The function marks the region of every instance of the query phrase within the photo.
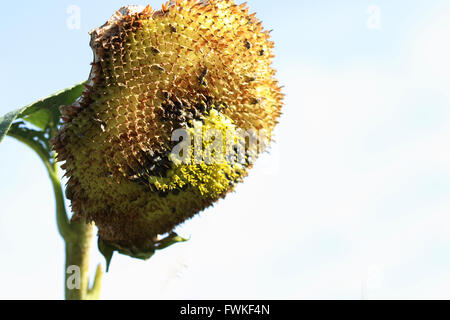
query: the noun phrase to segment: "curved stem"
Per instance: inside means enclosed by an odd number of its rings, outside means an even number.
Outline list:
[[[50,155],[41,148],[41,146],[34,141],[27,138],[21,135],[13,133],[11,130],[8,135],[14,138],[23,143],[35,151],[40,158],[44,164],[47,170],[50,180],[51,180],[55,198],[56,206],[56,216],[57,224],[59,232],[66,242],[69,238],[73,238],[75,235],[71,228],[69,220],[66,211],[64,202],[64,198],[61,185],[60,180],[58,176],[58,168],[55,160],[51,163],[50,159]]]
[[[100,266],[98,266],[92,289],[89,289],[89,267],[90,251],[93,234],[93,225],[89,224],[84,221],[78,222],[70,222],[66,211],[61,182],[58,176],[58,168],[55,155],[51,156],[51,152],[43,149],[38,143],[22,135],[10,131],[8,135],[20,141],[28,146],[36,152],[44,164],[46,168],[51,181],[54,193],[56,205],[56,217],[58,230],[65,242],[66,247],[65,251],[66,255],[65,272],[65,298],[68,300],[75,300],[98,299],[100,294],[102,277],[103,275]]]
[[[53,165],[53,169],[49,174],[53,187],[56,205],[56,216],[57,226],[60,234],[66,242],[75,240],[76,236],[77,236],[73,229],[71,225],[66,211],[63,192],[60,180],[57,173],[57,165],[55,160]]]

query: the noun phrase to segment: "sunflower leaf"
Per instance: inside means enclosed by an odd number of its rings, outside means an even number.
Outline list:
[[[12,124],[22,112],[23,112],[24,108],[10,112],[2,117],[0,117],[0,142],[2,141],[4,137],[10,129]]]
[[[10,129],[14,121],[18,119],[22,119],[38,128],[43,130],[48,127],[56,128],[59,122],[60,115],[59,106],[72,104],[81,94],[84,87],[84,83],[79,83],[79,84],[58,92],[46,98],[14,111],[8,113],[0,118],[0,142],[1,142]]]

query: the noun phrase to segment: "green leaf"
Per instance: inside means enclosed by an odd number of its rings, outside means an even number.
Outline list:
[[[179,236],[175,233],[171,233],[169,236],[155,243],[156,250],[160,250],[165,249],[177,243],[190,241],[187,239],[183,238]]]
[[[117,249],[111,246],[107,243],[103,241],[99,238],[98,241],[98,248],[100,252],[104,257],[106,261],[106,272],[108,272],[110,267],[111,262],[114,252]]]
[[[23,119],[41,129],[45,129],[48,126],[53,127],[55,126],[50,123],[55,123],[55,119],[52,116],[52,112],[48,109],[41,109],[37,111],[36,112],[24,117]]]
[[[136,252],[131,251],[127,249],[123,250],[118,250],[119,253],[136,259],[143,260],[145,261],[150,259],[155,253],[155,248],[151,246],[150,247],[144,250],[145,249],[142,249]]]
[[[58,92],[44,99],[38,101],[26,107],[25,109],[18,117],[43,129],[48,124],[53,127],[57,125],[59,121],[60,115],[59,107],[63,105],[69,105],[76,101],[75,100],[81,96],[84,88],[84,81],[71,87]]]
[[[189,241],[185,239],[172,232],[165,238],[159,241],[149,241],[147,248],[126,248],[118,244],[105,241],[98,239],[98,248],[104,257],[106,261],[106,268],[107,272],[108,272],[114,252],[118,252],[120,254],[141,260],[148,260],[155,255],[156,250],[162,250],[167,248],[177,243]]]
[[[21,113],[23,112],[24,108],[10,112],[2,117],[0,117],[0,143],[11,127],[12,124]]]
[[[41,129],[45,129],[47,127],[56,128],[59,122],[60,115],[59,106],[72,104],[82,94],[84,87],[84,82],[83,82],[54,94],[44,99],[38,101],[22,108],[11,112],[0,118],[0,142],[1,142],[10,129],[12,124],[15,120],[20,118],[32,124]]]
[[[21,141],[30,147],[37,152],[42,159],[51,163],[53,158],[51,151],[51,147],[49,141],[50,132],[48,128],[44,131],[39,131],[26,127],[24,121],[19,121],[12,124],[9,130],[8,135],[15,138],[20,141]]]

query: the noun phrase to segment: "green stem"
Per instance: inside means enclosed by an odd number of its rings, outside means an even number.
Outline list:
[[[60,180],[57,173],[57,166],[56,161],[53,165],[53,170],[49,171],[49,175],[51,180],[54,192],[55,199],[56,205],[56,216],[57,226],[60,234],[66,242],[70,242],[75,240],[77,236],[72,227],[67,215],[65,206],[64,197]]]
[[[86,300],[89,292],[89,261],[91,242],[93,234],[93,230],[92,226],[83,222],[70,224],[75,231],[76,229],[77,239],[74,241],[66,241],[66,258],[65,289],[65,296],[66,300]]]
[[[10,131],[8,135],[20,141],[28,146],[36,152],[44,164],[46,168],[51,181],[54,193],[56,205],[56,217],[58,230],[65,242],[66,247],[65,251],[66,255],[65,271],[65,299],[73,300],[99,299],[103,274],[99,265],[97,270],[92,289],[89,289],[89,265],[90,251],[93,234],[93,226],[83,221],[79,222],[70,222],[66,211],[61,182],[58,176],[58,168],[55,156],[51,156],[51,151],[47,152],[36,142],[22,135],[14,133]]]

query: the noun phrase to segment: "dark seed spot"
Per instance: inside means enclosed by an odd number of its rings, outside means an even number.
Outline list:
[[[201,74],[199,78],[199,84],[202,85],[207,85],[207,83],[205,79],[206,75],[207,77],[208,72],[208,68],[205,68]]]
[[[160,50],[155,47],[152,46],[151,48],[152,54],[153,52],[156,56],[156,54],[160,54],[161,53]]]
[[[92,119],[95,123],[99,124],[102,131],[103,132],[107,131],[106,130],[106,124],[105,122],[101,120],[96,118],[92,118]]]
[[[165,72],[165,70],[162,66],[155,64],[157,65],[153,65],[152,64],[151,69],[155,71]]]
[[[251,104],[255,105],[260,103],[261,101],[262,100],[258,98],[254,98],[251,100]]]
[[[169,192],[167,191],[161,191],[158,193],[159,197],[164,198],[166,198],[168,196]]]
[[[163,91],[163,95],[165,99],[169,99],[170,97],[170,93],[167,91]]]

